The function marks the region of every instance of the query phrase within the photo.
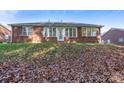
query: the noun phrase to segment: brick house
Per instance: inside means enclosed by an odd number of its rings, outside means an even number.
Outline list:
[[[105,33],[102,37],[103,42],[106,43],[110,43],[108,44],[112,43],[110,44],[124,45],[124,29],[118,28],[111,28],[110,30]]]
[[[64,42],[62,41],[67,42],[100,42],[101,38],[101,28],[104,26],[100,25],[91,24],[77,23],[71,23],[55,22],[41,22],[37,23],[21,23],[13,24],[9,24],[12,28],[12,42],[34,42],[32,43],[47,41],[60,42]]]
[[[0,24],[0,42],[10,42],[11,40],[11,31],[7,28],[4,26]]]

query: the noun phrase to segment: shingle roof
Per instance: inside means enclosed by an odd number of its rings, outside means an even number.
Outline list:
[[[124,28],[112,28],[109,30],[114,31],[112,30],[120,31],[124,31]]]
[[[60,27],[58,26],[62,27],[60,26],[64,27],[68,26],[72,27],[76,27],[87,26],[99,27],[103,27],[103,25],[90,24],[82,23],[66,22],[38,22],[34,23],[19,23],[13,24],[9,24],[7,25],[16,26],[31,26],[29,25],[33,26],[37,25],[35,26],[55,26],[58,27],[56,26]]]
[[[116,36],[117,35],[123,34],[124,36],[124,29],[122,28],[111,28],[110,30],[105,33],[104,33],[102,37],[103,37],[109,34],[109,33],[113,34],[113,32]]]

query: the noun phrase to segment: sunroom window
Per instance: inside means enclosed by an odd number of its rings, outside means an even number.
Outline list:
[[[77,36],[77,32],[76,28],[66,28],[65,31],[65,37],[76,37]]]
[[[51,37],[56,37],[56,28],[48,28],[50,38]]]
[[[67,27],[65,30],[65,36],[68,37],[69,37],[69,32]]]
[[[91,28],[87,28],[87,35],[88,37],[92,36],[92,32]]]
[[[83,27],[82,30],[82,36],[93,37],[97,36],[97,31],[95,27]]]
[[[76,37],[76,30],[77,29],[73,28],[73,37]]]
[[[85,27],[83,27],[82,30],[82,36],[87,36],[87,32]]]
[[[96,28],[92,28],[92,36],[97,36],[97,29]]]
[[[32,35],[32,27],[22,27],[22,35],[27,35],[25,36]]]

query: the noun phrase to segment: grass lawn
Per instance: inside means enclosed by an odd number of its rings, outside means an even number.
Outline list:
[[[0,62],[5,62],[10,60],[11,61],[16,61],[20,62],[22,61],[26,62],[25,61],[29,62],[33,61],[30,59],[34,59],[38,57],[43,57],[47,55],[48,54],[52,54],[50,53],[54,54],[54,53],[59,46],[59,45],[52,43],[49,42],[45,43],[40,43],[36,44],[28,43],[14,43],[0,44]]]

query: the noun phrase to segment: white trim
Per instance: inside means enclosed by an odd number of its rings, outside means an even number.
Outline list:
[[[65,30],[63,26],[63,35],[65,38]]]
[[[76,37],[79,37],[77,35],[78,35],[77,31],[77,27],[73,28],[75,29],[76,33]]]
[[[44,28],[43,36],[46,37],[57,37],[57,41],[64,41],[64,37],[66,37],[65,32],[66,28],[72,28],[72,38],[77,38],[78,37],[77,28],[78,27],[44,27]],[[50,28],[56,28],[56,36],[50,36],[49,29]],[[62,33],[63,37],[62,35],[62,40],[59,40],[59,29],[61,29]],[[73,33],[74,29],[73,31],[74,28],[76,32],[74,33],[76,33],[75,37]],[[45,33],[45,29],[47,32],[47,36],[44,35]],[[68,37],[70,37],[70,34],[68,30]]]
[[[22,26],[21,35],[20,36],[31,36],[32,34],[31,35],[29,34],[29,30],[26,30],[26,34],[28,35],[24,35],[23,32],[23,28],[31,28],[32,33],[33,33],[33,29],[32,26]]]
[[[82,28],[87,28],[86,29],[86,33],[85,37],[92,37],[96,37],[97,35],[97,29],[96,31],[96,35],[94,36],[93,35],[93,31],[95,31],[95,30],[92,29],[97,27],[83,27],[82,26],[81,31],[82,31]],[[88,36],[88,29],[90,28],[91,34],[90,32],[90,36]],[[82,37],[84,37],[83,35]]]
[[[57,34],[56,32],[57,36],[57,41],[64,41],[65,33],[64,27],[58,27],[57,28]],[[62,33],[62,39],[59,39],[59,33],[61,30]],[[61,29],[60,31],[59,28]]]
[[[47,37],[51,37],[49,35],[49,31],[47,26],[46,30],[47,28]]]
[[[44,36],[42,37],[45,37],[45,28],[43,28],[43,32],[40,33]]]
[[[56,34],[57,36],[57,27],[50,27],[45,27],[47,32],[47,37],[57,37]],[[52,35],[53,35],[53,28],[55,28],[56,30],[55,29],[56,33],[55,36],[54,36],[50,36],[50,31],[49,33],[50,29],[51,28],[52,30]]]
[[[47,31],[47,27],[44,27],[43,29],[43,33],[41,32],[43,35],[43,37],[48,37],[49,34],[47,33],[50,31]]]
[[[86,37],[93,37],[91,36],[92,30],[91,32],[91,27],[86,27]],[[90,32],[90,36],[88,36],[88,29],[90,29],[91,33]]]
[[[68,37],[77,38],[78,34],[77,31],[77,27],[65,27],[65,33],[67,28],[68,29],[71,28],[72,30],[72,35],[71,37],[69,32],[71,31],[69,29],[67,32],[68,34],[69,35],[64,37]],[[73,31],[74,28],[76,32],[76,36],[75,37],[73,33],[74,29]]]

